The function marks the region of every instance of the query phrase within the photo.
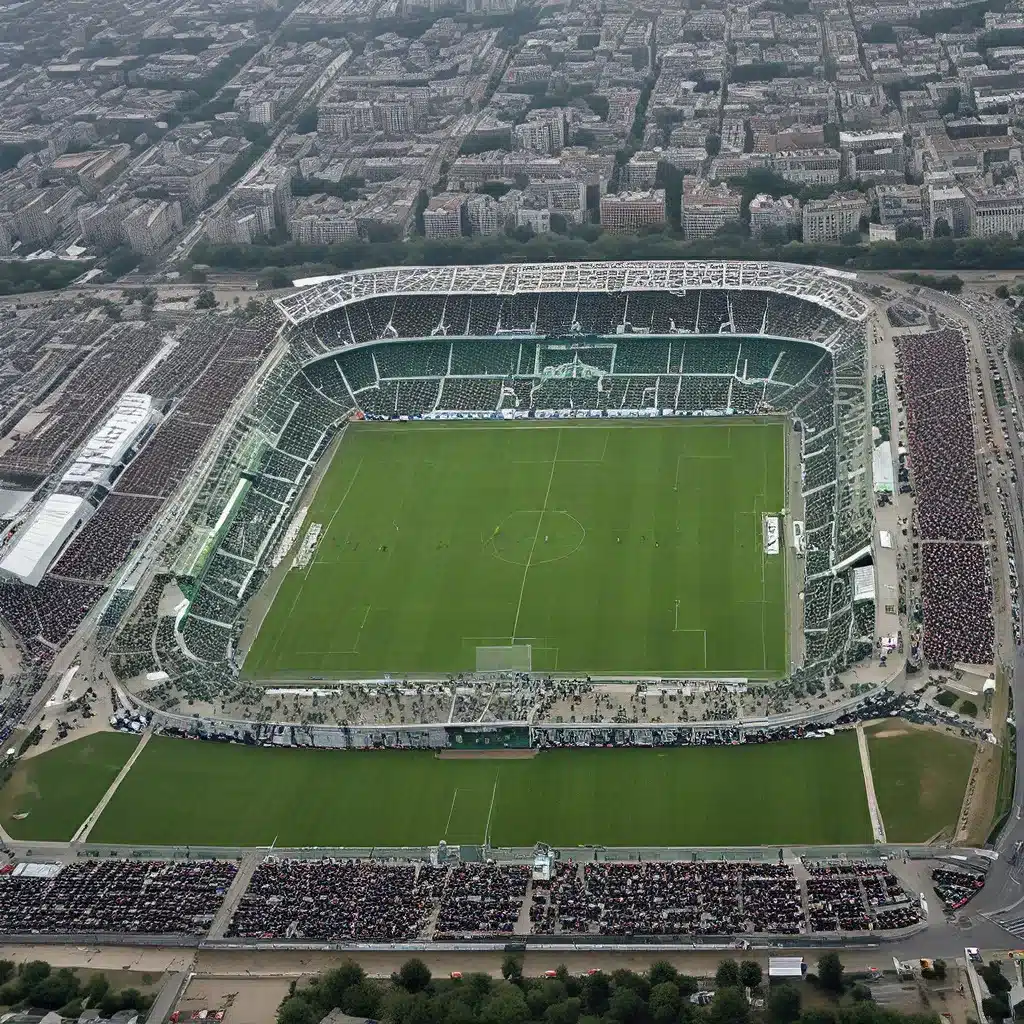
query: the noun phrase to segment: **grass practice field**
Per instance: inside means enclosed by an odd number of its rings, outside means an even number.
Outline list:
[[[102,797],[139,742],[138,737],[119,733],[101,732],[18,762],[8,783],[0,789],[0,825],[12,838],[20,840],[69,840]],[[14,814],[28,814],[19,821]]]
[[[889,842],[926,842],[946,828],[952,836],[958,820],[975,752],[975,743],[937,731],[915,728],[897,718],[872,726],[867,732],[873,779],[880,810]]]
[[[785,426],[776,422],[734,420],[650,422],[363,424],[349,428],[312,502],[305,524],[324,524],[312,564],[288,572],[244,662],[250,678],[464,671],[478,668],[478,647],[530,646],[533,670],[572,673],[778,675],[786,670],[785,555],[764,555],[761,513],[779,514],[785,503]]]
[[[528,846],[538,841],[561,845],[703,845],[870,842],[871,831],[855,735],[847,731],[830,739],[732,747],[545,751],[531,760],[442,760],[427,752],[347,752],[243,747],[154,737],[123,781],[89,837],[96,842],[175,844],[307,845],[426,845],[445,838],[452,843],[481,843],[487,830],[494,845]],[[82,806],[82,821],[93,808]]]

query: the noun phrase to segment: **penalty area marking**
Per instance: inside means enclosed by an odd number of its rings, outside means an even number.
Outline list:
[[[723,460],[730,460],[732,456],[726,455],[710,455],[698,454],[678,453],[676,460],[676,465],[673,491],[678,491],[679,487],[679,475],[680,465],[683,459],[700,460],[710,460],[714,461]]]
[[[700,628],[680,628],[678,624],[679,620],[680,599],[676,599],[675,604],[675,624],[672,633],[698,633],[702,635],[703,643],[704,670],[708,669],[707,644],[707,630]]]
[[[327,523],[322,535],[324,541],[328,537],[335,518],[345,503],[353,487],[361,469],[365,456],[361,456],[355,471],[341,500],[335,509]],[[309,573],[317,561],[316,556],[316,551],[314,551],[305,575],[303,580],[308,579]],[[319,540],[317,545],[319,548]]]

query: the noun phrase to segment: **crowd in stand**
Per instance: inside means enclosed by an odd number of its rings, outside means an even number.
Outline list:
[[[936,867],[931,873],[932,884],[936,893],[948,911],[955,911],[961,909],[984,887],[984,875],[980,873]]]
[[[884,866],[863,862],[826,863],[820,864],[808,862],[805,866],[810,876],[807,881],[807,916],[812,931],[853,931],[883,929],[887,930],[909,927],[920,921],[922,916],[919,904],[909,896],[894,876]]]
[[[906,336],[899,341],[900,379],[897,390],[905,409],[911,478],[916,489],[916,531],[922,546],[921,578],[923,615],[925,624],[924,655],[934,665],[948,666],[955,662],[986,663],[992,661],[994,636],[991,608],[992,593],[983,541],[984,531],[979,497],[965,338],[958,330],[946,329],[924,334]]]
[[[798,934],[813,931],[892,929],[915,923],[920,915],[915,904],[885,867],[868,864],[811,866],[806,911],[799,881],[789,864],[704,861],[621,863],[557,863],[549,881],[535,880],[530,888],[530,869],[524,865],[465,863],[449,868],[413,868],[352,862],[278,861],[260,866],[232,922],[230,934],[250,938],[311,938],[326,940],[400,941],[430,935],[439,939],[514,932],[526,908],[533,934],[668,935]]]
[[[164,399],[181,399],[114,483],[114,489],[64,552],[36,589],[12,582],[0,586],[0,613],[15,631],[30,662],[45,667],[75,632],[101,593],[103,585],[146,535],[163,506],[163,502],[188,476],[198,455],[228,411],[233,400],[257,370],[278,326],[275,318],[232,324],[211,316],[189,329],[168,357],[156,365],[137,387],[139,391]],[[101,351],[111,350],[111,358],[91,357],[73,379],[60,405],[57,423],[52,414],[38,443],[15,447],[2,458],[12,468],[49,464],[65,443],[63,426],[68,408],[81,410],[71,438],[77,445],[108,411],[113,397],[156,355],[164,341],[164,331],[132,331],[115,352],[110,341]]]
[[[537,933],[591,932],[606,935],[744,934],[749,933],[795,934],[803,930],[800,886],[788,865],[689,861],[685,862],[609,863],[586,864],[582,869],[573,864],[561,864],[550,883],[535,883],[531,916]]]
[[[454,868],[444,890],[436,927],[438,938],[478,933],[512,933],[517,925],[525,900],[531,875],[531,869],[524,865],[509,865],[466,863]]]
[[[538,726],[533,730],[539,748],[559,748],[585,746],[705,746],[762,743],[820,736],[822,729],[850,725],[859,721],[900,715],[918,703],[916,697],[886,690],[868,697],[859,705],[810,725],[782,725],[769,728],[687,725],[668,725],[642,729],[609,725],[602,728],[584,728],[567,725]]]
[[[806,863],[806,898],[794,867],[789,863],[720,861],[557,862],[548,880],[533,879],[530,865],[471,862],[420,864],[351,860],[270,858],[257,867],[225,933],[235,938],[389,942],[518,934],[667,935],[793,935],[816,931],[856,931],[904,928],[921,920],[920,907],[885,866],[876,862]],[[111,861],[70,863],[51,876],[0,869],[0,933],[97,933],[204,934],[209,928],[235,876],[236,864],[228,861]],[[947,906],[984,884],[980,875],[940,870],[932,876]]]
[[[202,934],[207,931],[238,869],[231,861],[138,861],[114,859],[67,864],[53,877],[37,877],[9,872],[0,874],[0,933],[66,934],[83,933],[168,934]]]
[[[364,861],[323,859],[305,860],[274,860],[264,862],[257,868],[230,924],[229,935],[246,938],[303,938],[324,941],[356,940],[389,942],[410,940],[420,934],[440,895],[446,871],[409,865],[381,865]]]

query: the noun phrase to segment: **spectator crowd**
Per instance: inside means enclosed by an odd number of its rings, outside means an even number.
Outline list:
[[[984,529],[979,495],[966,343],[963,333],[951,328],[900,338],[898,354],[900,372],[897,389],[906,417],[910,476],[916,492],[915,541],[920,542],[922,607],[925,629],[923,654],[935,666],[949,666],[956,662],[988,664],[993,656],[992,590],[984,545]]]
[[[65,934],[83,933],[164,934],[205,934],[235,877],[236,863],[229,861],[146,861],[115,859],[45,866],[46,876],[27,871],[17,874],[9,870],[0,874],[0,933]]]
[[[240,939],[393,942],[520,934],[630,936],[718,935],[722,936],[795,935],[813,932],[889,930],[907,927],[921,920],[920,906],[885,865],[875,862],[788,863],[712,860],[552,863],[550,873],[526,864],[450,861],[413,863],[317,858],[271,858],[258,865],[227,926],[226,936]],[[237,872],[232,861],[135,861],[110,860],[0,868],[0,934],[207,934]],[[964,871],[936,870],[932,880],[947,906],[961,905],[984,881]]]

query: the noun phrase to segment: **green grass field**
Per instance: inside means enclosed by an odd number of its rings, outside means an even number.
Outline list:
[[[441,760],[426,752],[341,752],[243,747],[154,737],[122,783],[89,838],[97,842],[170,844],[277,845],[426,845],[447,837],[448,842],[481,843],[489,824],[493,844],[526,846],[540,840],[558,845],[702,845],[869,842],[871,832],[855,737],[848,731],[830,739],[743,747],[547,751],[530,760]]]
[[[311,566],[288,572],[245,660],[245,673],[254,678],[474,670],[479,646],[530,645],[533,670],[572,673],[778,675],[786,670],[785,557],[763,555],[761,514],[784,507],[784,424],[744,420],[615,423],[367,424],[349,427],[305,520],[325,525]]]
[[[925,842],[944,829],[955,830],[975,752],[975,744],[938,731],[915,728],[898,719],[884,721],[868,730],[868,743],[876,795],[889,842]]]
[[[0,824],[12,838],[20,840],[69,840],[104,794],[139,742],[138,737],[125,734],[101,732],[17,762],[11,779],[0,790]],[[17,814],[28,814],[21,821],[13,818]]]

